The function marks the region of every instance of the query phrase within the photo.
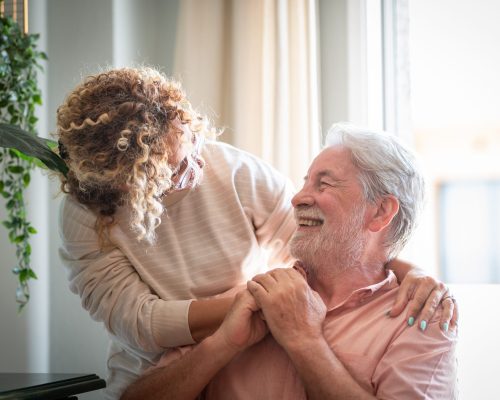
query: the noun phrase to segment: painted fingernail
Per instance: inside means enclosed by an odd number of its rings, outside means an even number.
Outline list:
[[[415,321],[414,317],[409,317],[408,322],[407,322],[409,326],[412,326],[413,325]]]
[[[448,332],[449,326],[450,325],[446,322],[444,323],[443,324],[443,328],[445,332]]]
[[[427,322],[424,320],[422,320],[420,324],[420,328],[423,332],[425,330],[427,326]]]

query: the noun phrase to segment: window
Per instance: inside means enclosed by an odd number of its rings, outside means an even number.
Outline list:
[[[500,164],[496,155],[500,149],[500,82],[497,77],[500,69],[500,52],[498,48],[500,29],[495,16],[500,12],[500,3],[488,0],[469,2],[419,0],[409,2],[409,45],[410,97],[413,135],[416,149],[421,156],[427,171],[431,195],[426,206],[434,209],[426,216],[434,218],[435,229],[428,223],[427,248],[435,250],[437,254],[430,263],[435,262],[442,277],[456,283],[497,283],[500,270],[498,259],[499,241],[495,239],[500,203],[498,195],[498,182],[500,178]]]
[[[422,159],[428,185],[428,197],[426,209],[409,251],[411,260],[438,273],[445,282],[451,283],[460,308],[460,330],[458,350],[460,394],[462,398],[497,398],[493,366],[489,361],[500,357],[500,344],[490,333],[500,330],[500,323],[490,315],[489,308],[500,302],[500,205],[500,113],[500,82],[497,77],[500,66],[500,26],[497,21],[500,10],[500,3],[494,0],[479,0],[474,2],[450,0],[408,0],[408,31],[399,31],[398,35],[407,35],[407,56],[396,58],[400,71],[407,71],[409,80],[407,93],[410,129],[415,149]],[[400,86],[397,93],[405,95]]]
[[[439,208],[439,236],[440,264],[443,279],[447,282],[454,283],[500,283],[500,180],[494,181],[482,181],[478,179],[471,180],[447,181],[440,185],[438,190]]]

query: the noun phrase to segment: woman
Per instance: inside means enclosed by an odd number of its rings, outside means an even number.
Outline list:
[[[72,91],[58,110],[57,119],[60,153],[69,166],[68,178],[62,178],[63,190],[68,194],[62,204],[60,222],[62,241],[61,256],[69,272],[70,289],[81,297],[83,306],[95,320],[103,321],[112,339],[108,357],[109,374],[106,395],[114,399],[147,368],[156,363],[162,353],[173,347],[195,343],[212,333],[221,323],[239,286],[264,269],[288,265],[291,260],[286,246],[295,228],[290,202],[293,192],[290,182],[270,166],[253,156],[226,144],[213,141],[215,132],[204,118],[194,111],[178,84],[150,68],[132,69],[114,69],[89,77]],[[398,314],[412,293],[421,300],[412,305],[412,310],[420,309],[429,295],[425,313],[434,313],[430,303],[438,303],[445,293],[445,286],[412,270],[402,284],[402,296],[392,312]],[[412,266],[396,261],[392,266],[401,281]],[[452,301],[446,301],[445,322],[449,322],[453,308]]]

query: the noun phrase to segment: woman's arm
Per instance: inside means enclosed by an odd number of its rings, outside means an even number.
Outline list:
[[[60,255],[68,273],[69,286],[72,292],[80,296],[82,306],[94,320],[103,322],[107,330],[125,346],[150,352],[161,353],[168,347],[174,347],[193,343],[187,318],[191,300],[163,300],[144,282],[122,250],[117,247],[108,246],[103,249],[99,244],[98,236],[95,230],[95,215],[68,197],[63,201],[60,223],[60,233],[62,241]]]
[[[196,342],[200,342],[205,338],[213,334],[219,327],[232,304],[235,296],[230,297],[209,299],[205,300],[194,301],[190,304],[188,319],[191,335]]]

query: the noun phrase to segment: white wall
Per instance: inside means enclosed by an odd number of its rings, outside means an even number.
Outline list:
[[[497,382],[499,369],[500,343],[497,336],[500,329],[500,319],[496,318],[496,310],[500,301],[500,291],[498,285],[463,285],[450,285],[460,307],[459,338],[457,350],[458,358],[458,375],[460,399],[465,400],[477,399],[484,400],[495,400],[499,398]]]
[[[0,369],[1,372],[11,371],[16,372],[25,370],[29,364],[28,333],[28,319],[26,313],[18,314],[15,299],[15,291],[17,284],[17,278],[10,272],[15,265],[15,259],[14,252],[11,248],[6,231],[2,226],[0,232],[0,252],[1,256],[0,269],[0,314],[1,318],[0,329]],[[6,216],[3,199],[0,203],[0,217],[2,221]]]

